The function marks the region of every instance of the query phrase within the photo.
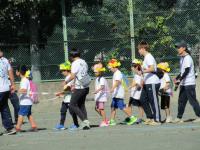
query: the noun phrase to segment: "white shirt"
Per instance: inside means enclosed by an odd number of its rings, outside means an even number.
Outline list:
[[[180,85],[195,85],[195,77],[194,64],[191,56],[189,54],[187,55],[183,57],[181,57],[180,61],[180,63],[181,77],[185,71],[186,70],[184,69],[189,67],[190,69],[188,75],[181,81]]]
[[[101,88],[101,86],[104,86],[104,89],[103,89],[97,93],[95,95],[95,101],[104,102],[106,102],[108,97],[108,91],[109,93],[108,89],[108,85],[107,80],[103,77],[98,77],[97,79],[96,77],[95,84],[95,90],[97,90]]]
[[[115,88],[112,96],[113,98],[117,98],[124,99],[124,95],[125,93],[123,85],[122,87],[123,76],[121,72],[122,71],[117,70],[113,75],[113,86],[115,82],[116,81],[120,81],[121,82],[118,87]]]
[[[71,93],[72,95],[71,91],[68,91],[64,92],[64,97],[63,102],[66,103],[70,103],[71,97]],[[67,82],[67,86],[72,87],[74,80],[70,81],[68,84]],[[70,77],[70,75],[68,75],[67,77],[66,75],[65,81],[68,81]]]
[[[3,57],[1,57],[0,60],[0,92],[3,92],[10,91],[10,82],[8,78],[8,71],[11,70],[11,67],[7,59]]]
[[[83,89],[86,88],[82,86],[80,80],[86,75],[87,75],[88,70],[88,66],[86,62],[84,62],[86,61],[82,59],[78,59],[76,60],[72,63],[71,70],[72,73],[75,74],[76,78],[75,76],[75,89]]]
[[[137,100],[140,100],[142,89],[142,88],[139,90],[138,91],[136,87],[137,86],[131,88],[131,97]],[[134,77],[133,81],[138,85],[140,85],[140,87],[143,79],[143,77],[142,76],[135,74]]]
[[[163,78],[161,78],[161,82],[160,89],[162,89],[166,87],[166,83],[170,83],[171,82],[170,77],[168,73],[164,73]],[[170,86],[169,89],[165,92],[168,93],[170,96],[172,94],[172,90]]]
[[[26,78],[22,78],[20,84],[20,89],[26,89],[27,91],[27,93],[25,94],[20,94],[19,101],[20,99],[20,105],[32,105],[33,104],[31,99],[29,95],[30,93],[30,83],[28,79]]]
[[[144,57],[143,65],[142,67],[143,69],[147,69],[150,67],[148,66],[152,66],[153,65],[155,69],[156,72],[157,70],[157,65],[155,60],[153,56],[149,53]],[[160,81],[156,74],[152,73],[144,73],[144,80],[145,84],[156,84],[160,83]]]

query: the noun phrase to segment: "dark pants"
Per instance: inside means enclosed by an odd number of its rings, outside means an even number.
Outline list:
[[[89,88],[84,88],[86,89],[75,89],[75,90],[72,94],[72,95],[69,107],[70,111],[71,114],[75,125],[78,125],[78,122],[77,115],[82,121],[87,120],[87,113],[86,109],[85,104],[86,97],[89,92]]]
[[[60,116],[61,114],[60,123],[61,125],[65,125],[64,124],[66,117],[67,110],[69,109],[69,103],[65,103],[63,101],[61,106],[60,113],[61,113]]]
[[[15,93],[10,93],[9,97],[12,105],[14,109],[14,113],[15,121],[17,124],[18,117],[18,113],[20,108],[19,103],[19,99],[16,93],[14,92]]]
[[[184,113],[186,104],[187,104],[188,99],[189,101],[189,102],[192,106],[195,113],[199,118],[200,116],[200,108],[199,103],[196,98],[196,94],[195,85],[189,85],[187,86],[180,86],[180,90],[178,102],[178,113],[177,118],[180,118],[181,119]]]
[[[161,121],[160,109],[159,104],[158,93],[160,85],[161,84],[145,84],[141,94],[141,102],[144,109],[144,111],[148,119],[154,119],[156,121]]]
[[[2,123],[5,129],[9,130],[13,128],[14,127],[13,124],[11,115],[10,110],[8,104],[9,91],[7,92],[0,92],[0,109],[2,121]]]

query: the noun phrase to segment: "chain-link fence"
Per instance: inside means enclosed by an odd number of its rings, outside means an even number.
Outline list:
[[[122,69],[124,73],[131,74],[130,68],[132,59],[132,53],[135,53],[135,57],[141,58],[138,53],[137,46],[140,41],[143,40],[147,41],[151,47],[151,52],[155,57],[158,62],[165,61],[169,62],[171,69],[171,73],[178,73],[179,69],[179,57],[177,56],[177,52],[173,44],[181,40],[185,40],[190,46],[192,54],[197,70],[199,70],[200,34],[200,2],[196,0],[174,1],[162,0],[122,0],[118,1],[114,0],[104,0],[102,7],[86,7],[81,4],[73,7],[71,15],[67,17],[67,33],[69,49],[76,48],[80,49],[83,58],[88,62],[91,75],[92,73],[91,66],[93,65],[95,60],[100,59],[106,63],[109,58],[114,57],[118,59],[122,62]],[[40,68],[42,80],[51,80],[60,79],[61,77],[58,71],[58,65],[64,61],[63,38],[62,29],[60,26],[56,26],[54,34],[48,38],[47,43],[39,44],[40,60],[39,68]],[[31,67],[30,44],[17,44],[11,45],[7,44],[2,45],[8,54],[6,54],[8,58],[12,57],[16,60],[13,64],[14,66],[19,63],[26,63]],[[131,10],[134,17],[130,18]],[[134,35],[129,34],[133,30]],[[129,24],[131,19],[132,26]],[[134,44],[132,48],[130,44]],[[107,75],[110,75],[108,71]]]

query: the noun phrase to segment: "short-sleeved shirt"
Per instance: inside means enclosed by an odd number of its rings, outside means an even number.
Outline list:
[[[168,73],[164,73],[163,77],[161,78],[161,82],[160,89],[163,89],[166,85],[166,83],[170,83],[171,82],[170,77]],[[172,90],[170,86],[169,88],[166,92],[166,93],[171,94],[172,92]]]
[[[21,79],[20,85],[20,89],[26,89],[27,90],[26,94],[20,94],[20,98],[19,96],[20,101],[20,105],[32,105],[33,104],[29,94],[30,94],[30,83],[28,79],[24,77],[24,78]]]
[[[11,67],[9,62],[6,58],[2,57],[0,59],[0,92],[5,92],[10,90],[10,82],[8,78],[8,71],[11,70]]]
[[[71,69],[71,73],[75,74],[76,78],[75,76],[75,89],[83,89],[87,87],[82,86],[81,81],[79,80],[84,79],[82,78],[88,74],[88,66],[86,62],[84,62],[86,61],[82,59],[79,59],[75,60],[72,64]]]
[[[157,64],[153,56],[149,53],[144,57],[143,65],[142,67],[143,69],[147,69],[150,67],[148,66],[152,66],[153,65],[155,69],[156,72],[157,70]],[[152,73],[144,73],[144,83],[147,84],[156,84],[160,83],[160,81],[156,74]]]
[[[140,100],[142,89],[142,87],[139,91],[136,86],[134,87],[132,87],[131,90],[131,97],[137,100]],[[140,87],[143,79],[143,77],[142,76],[135,74],[134,77],[133,81],[138,85],[140,85]]]
[[[120,70],[116,70],[118,71],[114,72],[113,77],[113,86],[116,81],[120,81],[121,82],[118,87],[115,88],[113,93],[112,96],[113,98],[117,98],[124,99],[124,97],[125,91],[123,85],[122,87],[123,76]]]
[[[63,102],[66,103],[70,103],[71,97],[71,93],[72,95],[71,91],[68,91],[64,92],[64,97]],[[74,83],[74,80],[70,81],[68,84],[67,82],[67,86],[72,87]],[[68,75],[67,77],[66,75],[65,81],[68,81],[70,77],[70,75]]]
[[[191,56],[189,54],[183,57],[181,57],[180,61],[180,65],[181,77],[185,71],[185,69],[189,67],[189,69],[190,67],[189,72],[186,77],[182,80],[180,84],[183,85],[195,85],[195,74],[194,67],[194,63]]]
[[[97,93],[95,95],[95,101],[102,102],[106,102],[108,97],[108,87],[107,80],[103,77],[97,77],[95,81],[95,90],[97,90],[101,88],[101,86],[104,86],[104,89],[103,89]]]

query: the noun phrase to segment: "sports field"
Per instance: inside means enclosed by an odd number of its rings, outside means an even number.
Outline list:
[[[92,126],[91,130],[77,131],[68,131],[70,130],[57,131],[53,129],[58,122],[60,117],[59,115],[60,103],[63,99],[50,100],[53,94],[41,97],[40,104],[33,106],[33,115],[37,122],[38,126],[40,130],[37,132],[25,132],[19,133],[15,135],[5,136],[7,135],[0,136],[0,150],[70,150],[128,150],[132,149],[147,150],[154,150],[158,149],[167,150],[200,150],[200,123],[192,123],[190,119],[196,118],[190,105],[186,105],[186,110],[183,118],[186,122],[179,124],[163,124],[159,126],[149,126],[142,124],[129,126],[125,125],[119,125],[111,127],[99,128],[98,125],[100,121],[100,118],[94,110],[94,102],[90,101],[86,102],[88,113],[88,117],[90,121]],[[177,91],[174,95],[171,105],[172,115],[175,119],[177,111]],[[117,115],[118,123],[119,123],[126,117],[122,112],[118,111]],[[70,117],[68,113],[66,124],[67,128],[72,122]],[[200,94],[198,91],[200,91],[200,84],[198,81],[197,91],[197,97],[200,101]],[[110,113],[110,100],[106,107],[108,117]],[[23,127],[24,130],[28,130],[30,127],[28,123],[25,123]],[[43,83],[42,90],[49,89],[49,86]],[[51,86],[57,86],[61,84],[57,84],[51,83]],[[51,92],[54,93],[56,88],[51,88]],[[0,133],[4,130],[0,125]],[[133,111],[137,113],[137,108]],[[92,95],[91,95],[88,96],[89,100]]]

